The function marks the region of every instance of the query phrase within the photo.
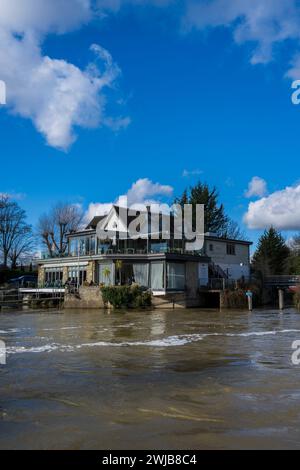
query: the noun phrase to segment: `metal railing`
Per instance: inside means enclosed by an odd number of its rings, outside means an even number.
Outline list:
[[[199,279],[199,288],[202,290],[224,290],[228,289],[233,288],[236,286],[237,281],[231,279],[219,278],[212,278],[206,279],[208,278]]]
[[[25,305],[31,302],[39,301],[40,302],[55,301],[62,302],[64,299],[65,291],[54,289],[51,291],[45,292],[45,290],[37,288],[31,289],[4,290],[0,290],[0,307],[12,307],[18,305]]]
[[[77,253],[69,253],[62,255],[52,255],[46,254],[42,255],[42,260],[58,259],[67,257],[76,259],[81,258],[100,255],[104,256],[115,255],[137,255],[160,254],[183,254],[197,256],[202,256],[205,254],[201,251],[195,251],[187,250],[179,248],[169,248],[156,250],[154,249],[147,249],[129,248],[125,249],[113,248],[108,248],[107,250],[89,251],[82,253],[80,253],[79,257]]]
[[[291,286],[300,285],[300,275],[275,275],[273,276],[266,276],[264,280],[264,284],[266,285],[273,286],[287,286],[285,287]]]

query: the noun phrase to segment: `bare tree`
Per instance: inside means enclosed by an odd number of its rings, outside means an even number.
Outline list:
[[[58,203],[48,214],[44,214],[39,220],[38,227],[38,234],[47,250],[49,255],[53,257],[57,255],[61,256],[65,254],[67,250],[68,243],[66,235],[75,231],[78,230],[81,224],[83,216],[82,212],[78,206],[72,204],[62,203]]]
[[[0,250],[2,254],[3,264],[7,268],[9,259],[13,259],[15,265],[18,259],[22,254],[25,249],[29,248],[28,241],[29,237],[32,232],[31,226],[26,223],[26,214],[24,210],[20,208],[18,204],[10,199],[8,196],[0,196]]]
[[[54,227],[53,218],[49,215],[45,214],[40,217],[40,218],[38,222],[37,233],[38,231],[38,236],[41,240],[43,244],[47,249],[50,256],[53,257],[55,252],[55,249],[53,245],[54,231],[55,231]]]
[[[32,229],[28,226],[24,226],[20,232],[15,238],[12,244],[11,248],[9,252],[9,258],[11,265],[11,269],[16,269],[19,261],[31,256],[32,256],[34,249],[36,245],[35,240],[32,234]]]
[[[247,240],[247,238],[245,234],[240,228],[238,224],[238,223],[233,220],[229,219],[225,226],[223,231],[221,234],[221,236],[228,239],[239,240]]]

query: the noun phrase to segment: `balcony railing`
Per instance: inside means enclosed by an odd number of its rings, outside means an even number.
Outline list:
[[[73,258],[80,258],[84,257],[102,255],[102,256],[117,255],[137,255],[160,254],[183,254],[197,256],[204,256],[204,252],[195,251],[191,251],[179,248],[169,248],[156,250],[154,249],[141,249],[131,248],[123,249],[113,248],[109,248],[105,250],[100,250],[97,252],[93,251],[83,252],[78,255],[77,253],[67,253],[62,255],[58,254],[51,255],[46,253],[42,255],[42,260],[55,259],[59,259],[68,257]]]
[[[244,277],[239,280],[224,278],[212,278],[206,279],[208,278],[199,279],[199,288],[203,290],[220,290],[233,289],[238,287],[242,285],[246,285],[250,283],[251,279],[250,277]]]
[[[50,259],[58,259],[63,258],[70,257],[70,255],[69,253],[59,254],[54,254],[50,255],[49,253],[43,253],[41,257],[41,259],[45,260]]]
[[[224,290],[235,287],[236,281],[234,280],[222,278],[212,278],[206,279],[208,278],[199,279],[199,288],[205,290]]]

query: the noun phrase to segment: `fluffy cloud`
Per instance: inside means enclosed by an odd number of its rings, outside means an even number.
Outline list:
[[[76,28],[90,20],[92,16],[92,6],[90,0],[28,0],[24,1],[16,0],[0,0],[0,27],[12,32],[20,34],[30,31],[34,31],[38,34],[52,32],[64,33]]]
[[[300,230],[300,185],[292,187],[287,187],[283,190],[274,192],[268,196],[249,204],[248,210],[244,217],[244,221],[250,229],[264,229],[273,226],[280,230]]]
[[[254,176],[249,183],[247,191],[245,191],[245,197],[249,198],[254,197],[262,197],[266,195],[268,191],[267,190],[267,184],[265,180],[259,177],[255,176]]]
[[[300,5],[298,0],[196,0],[184,0],[180,2],[176,0],[97,0],[100,10],[117,12],[122,6],[130,4],[135,5],[153,5],[162,7],[174,4],[178,4],[177,12],[182,16],[183,29],[187,32],[192,29],[204,30],[217,27],[226,27],[232,30],[234,39],[237,44],[249,43],[254,46],[251,59],[252,64],[266,63],[273,59],[276,46],[285,41],[290,40],[295,41],[295,52],[291,70],[287,75],[293,78],[299,78],[300,68],[300,56],[297,51],[299,47],[300,33]]]
[[[172,196],[173,190],[172,186],[166,185],[162,185],[158,183],[154,183],[147,178],[143,178],[145,179],[140,179],[136,182],[135,182],[127,193],[128,205],[131,205],[139,203],[143,203],[153,200],[150,198],[164,196],[168,197]]]
[[[111,208],[113,204],[116,204],[125,207],[134,207],[138,208],[139,204],[150,204],[159,201],[161,197],[171,197],[173,193],[173,187],[153,182],[147,178],[140,179],[133,184],[126,194],[118,197],[114,203],[90,203],[85,219],[89,221],[95,216],[107,214]]]
[[[107,116],[105,111],[106,105],[105,88],[113,87],[121,71],[106,50],[97,45],[91,47],[95,60],[83,70],[64,60],[53,59],[42,54],[41,47],[44,36],[47,32],[64,32],[69,31],[87,21],[91,18],[92,12],[89,0],[30,0],[21,3],[17,0],[0,0],[0,77],[6,84],[8,105],[12,112],[25,118],[31,119],[38,131],[44,135],[48,145],[65,150],[73,143],[76,137],[74,129],[78,127],[93,128],[103,125],[116,129],[127,126],[130,120],[126,118],[114,118]]]
[[[286,74],[286,77],[291,79],[294,80],[298,80],[300,76],[300,53],[296,53],[293,58],[290,64],[290,68]]]
[[[126,118],[113,118],[106,115],[106,88],[114,86],[121,72],[108,53],[99,47],[95,48],[100,66],[88,65],[84,70],[68,62],[43,55],[42,48],[44,40],[48,34],[65,34],[90,22],[93,18],[115,13],[127,5],[137,6],[148,5],[163,7],[174,4],[180,7],[173,10],[184,15],[185,30],[193,28],[203,30],[209,27],[230,27],[238,44],[248,42],[255,45],[251,60],[253,64],[267,62],[272,59],[275,45],[287,40],[296,40],[299,44],[300,34],[300,6],[297,0],[216,0],[185,0],[181,2],[175,0],[0,0],[0,78],[6,82],[8,106],[18,115],[31,119],[36,127],[45,137],[49,145],[66,150],[76,138],[75,127],[97,127],[104,125],[114,130],[128,125],[130,121]],[[292,78],[299,78],[300,68],[300,55],[295,53],[288,76]]]
[[[187,28],[193,28],[204,29],[208,27],[216,27],[221,26],[232,27],[235,41],[239,44],[249,41],[257,44],[251,58],[252,64],[265,63],[271,60],[273,55],[274,47],[277,44],[288,39],[295,39],[299,40],[300,36],[299,26],[300,18],[300,10],[297,0],[256,0],[218,0],[213,0],[209,2],[204,1],[200,2],[191,0],[188,4],[187,14],[185,21]]]

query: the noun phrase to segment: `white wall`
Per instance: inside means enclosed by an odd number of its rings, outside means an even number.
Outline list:
[[[224,264],[222,263],[218,265],[224,270],[222,271],[228,272],[229,278],[230,279],[238,280],[239,279],[243,276],[247,278],[250,276],[250,266],[248,265],[241,266],[238,264]]]
[[[237,241],[233,244],[235,244],[235,255],[227,255],[227,240],[213,240],[205,239],[205,251],[207,255],[211,258],[212,262],[220,266],[226,273],[228,270],[229,278],[234,279],[238,279],[243,276],[248,277],[250,276],[250,271],[249,252],[250,250],[249,245],[243,244]],[[211,252],[210,245],[212,245],[213,249]]]

